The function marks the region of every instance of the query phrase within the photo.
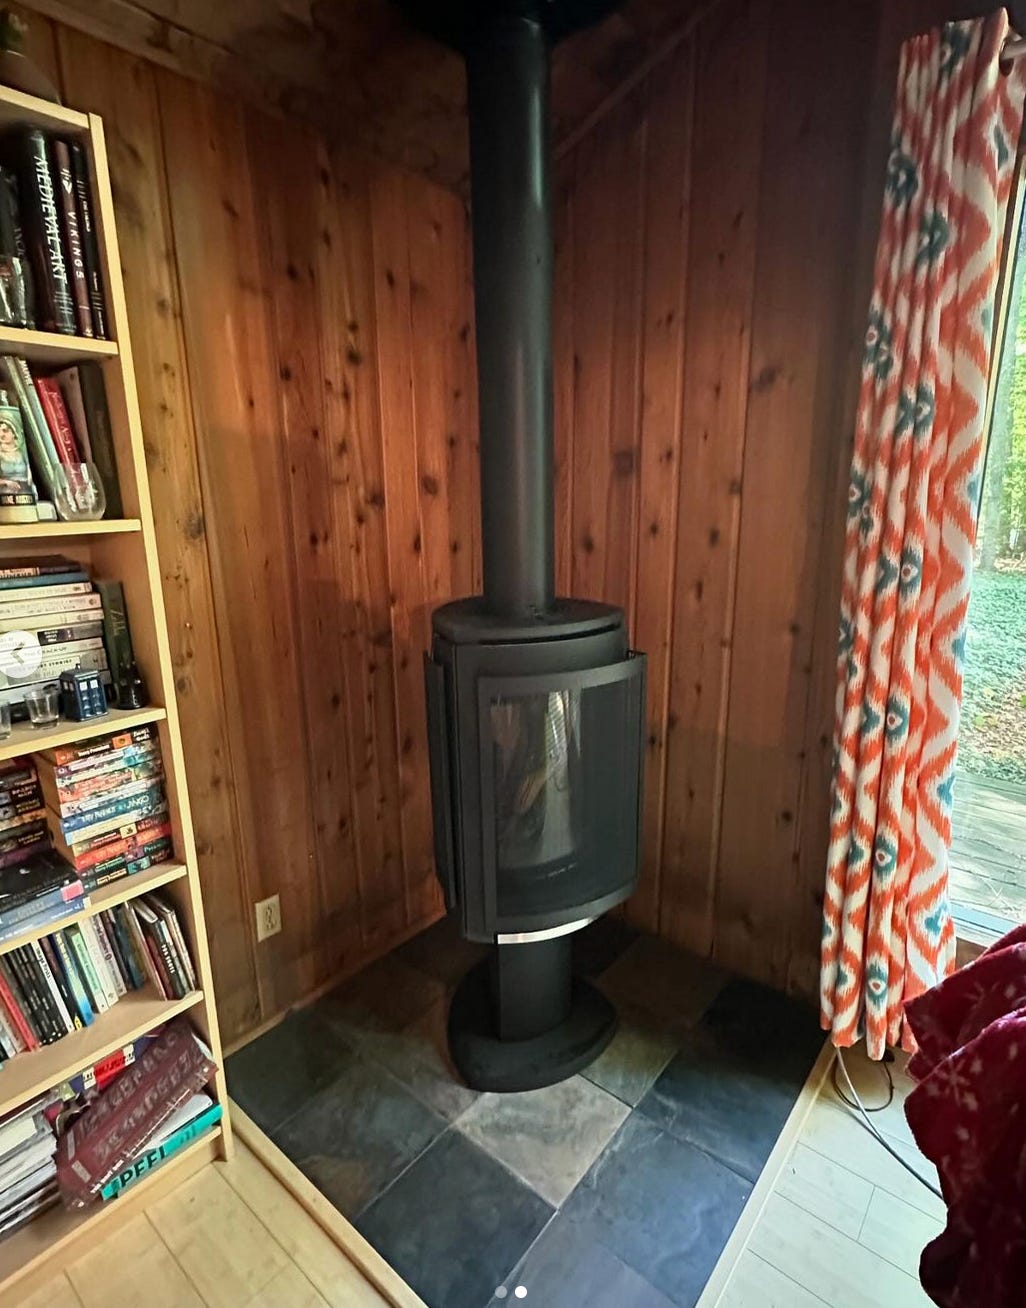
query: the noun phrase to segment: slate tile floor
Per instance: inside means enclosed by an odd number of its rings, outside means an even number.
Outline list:
[[[229,1089],[239,1103],[433,1308],[494,1308],[515,1302],[514,1288],[525,1286],[527,1308],[693,1308],[823,1041],[813,1013],[770,991],[735,978],[607,918],[575,937],[575,962],[617,1002],[622,1024],[609,1049],[586,1071],[559,1086],[519,1095],[480,1095],[462,1085],[448,1062],[444,1030],[450,990],[479,954],[446,923],[437,925],[312,1006],[293,1015],[227,1060]]]

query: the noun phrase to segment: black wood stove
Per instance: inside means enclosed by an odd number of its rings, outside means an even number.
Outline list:
[[[553,241],[548,131],[549,52],[552,40],[612,7],[608,4],[513,0],[496,4],[408,4],[420,22],[459,46],[466,56],[471,147],[475,297],[479,387],[484,595],[446,604],[433,613],[433,650],[425,665],[436,863],[449,909],[457,909],[465,936],[492,945],[488,962],[467,974],[453,998],[448,1036],[454,1061],[471,1087],[518,1091],[555,1083],[591,1062],[614,1034],[616,1013],[599,991],[571,975],[571,934],[630,895],[638,875],[645,659],[630,649],[623,612],[606,604],[554,596],[553,429],[551,338]]]

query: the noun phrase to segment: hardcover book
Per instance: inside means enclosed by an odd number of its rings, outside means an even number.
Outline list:
[[[53,155],[72,296],[78,333],[86,337],[94,337],[94,331],[86,266],[70,152],[68,143],[56,138],[53,143]]]
[[[74,335],[76,328],[73,302],[61,234],[61,225],[58,201],[46,138],[41,130],[30,128],[19,133],[16,142],[19,196],[25,242],[33,274],[37,325],[40,329]]]

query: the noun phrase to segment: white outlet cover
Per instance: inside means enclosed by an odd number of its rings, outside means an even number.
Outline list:
[[[281,929],[280,895],[276,894],[255,903],[257,941],[259,942],[279,933]]]

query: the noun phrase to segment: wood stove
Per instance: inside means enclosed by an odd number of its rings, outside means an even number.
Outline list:
[[[554,596],[553,443],[551,338],[553,245],[548,130],[549,51],[552,39],[611,7],[579,0],[502,0],[495,4],[408,4],[422,23],[460,46],[467,60],[480,422],[483,595],[446,604],[434,612],[432,650],[425,662],[436,865],[447,899],[468,938],[490,944],[490,958],[462,981],[450,1006],[449,1039],[454,1060],[470,1085],[480,1089],[517,1090],[551,1084],[587,1066],[611,1038],[616,1020],[611,1004],[592,987],[571,977],[571,934],[631,894],[638,874],[645,679],[645,657],[630,649],[624,613],[608,604]]]

